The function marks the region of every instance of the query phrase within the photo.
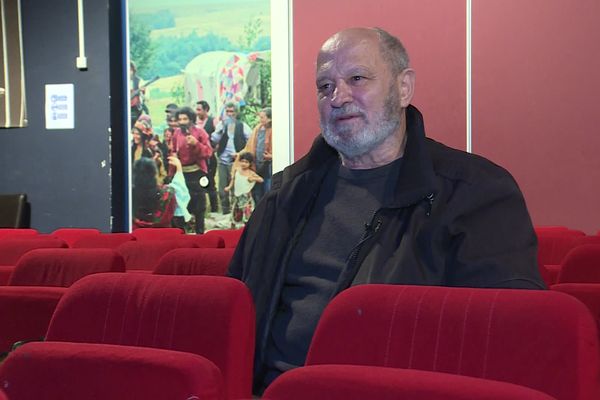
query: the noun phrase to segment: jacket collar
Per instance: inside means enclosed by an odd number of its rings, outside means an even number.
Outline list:
[[[432,160],[427,146],[422,115],[416,107],[409,105],[406,110],[407,125],[407,139],[403,162],[399,176],[394,196],[385,207],[405,207],[420,201],[434,192],[435,184],[435,177]],[[304,177],[310,194],[316,192],[327,170],[335,163],[339,156],[336,150],[327,144],[320,134],[315,140],[310,150],[306,155],[283,171],[282,184],[308,172]]]

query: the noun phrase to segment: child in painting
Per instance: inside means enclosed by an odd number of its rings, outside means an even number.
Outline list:
[[[231,181],[228,186],[223,189],[227,192],[232,193],[233,203],[231,218],[231,228],[234,229],[243,226],[249,220],[255,205],[251,191],[256,183],[263,183],[263,178],[256,173],[252,168],[254,161],[254,156],[248,152],[243,152],[238,155],[237,167],[233,168]]]

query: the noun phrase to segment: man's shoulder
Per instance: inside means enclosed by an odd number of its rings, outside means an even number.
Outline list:
[[[453,148],[445,145],[427,137],[427,146],[431,155],[434,170],[436,175],[447,179],[464,181],[465,183],[474,184],[490,180],[500,180],[507,179],[512,181],[513,177],[507,170],[482,156]]]

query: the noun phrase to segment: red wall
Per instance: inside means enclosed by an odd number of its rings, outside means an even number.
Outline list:
[[[535,225],[563,225],[593,233],[600,229],[600,156],[600,135],[596,135],[600,125],[600,53],[597,43],[600,36],[600,3],[596,0],[487,0],[472,3],[472,52],[473,152],[483,155],[506,168],[515,176],[525,195]],[[379,26],[400,37],[411,56],[411,63],[417,74],[416,96],[413,102],[424,113],[427,135],[459,149],[465,149],[466,121],[466,8],[464,0],[318,0],[298,0],[293,2],[294,49],[294,151],[296,160],[304,154],[319,131],[314,79],[316,55],[322,42],[338,30],[353,26]]]
[[[533,219],[537,225],[564,225],[594,233],[600,228],[600,136],[596,133],[600,130],[600,2],[596,0],[487,0],[473,3],[472,79],[473,91],[473,151],[483,155],[504,166],[515,176],[523,191]]]

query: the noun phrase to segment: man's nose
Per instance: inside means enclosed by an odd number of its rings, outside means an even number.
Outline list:
[[[341,106],[352,101],[352,91],[350,86],[343,80],[339,80],[336,84],[336,86],[331,98],[331,106],[335,108],[343,107]]]

